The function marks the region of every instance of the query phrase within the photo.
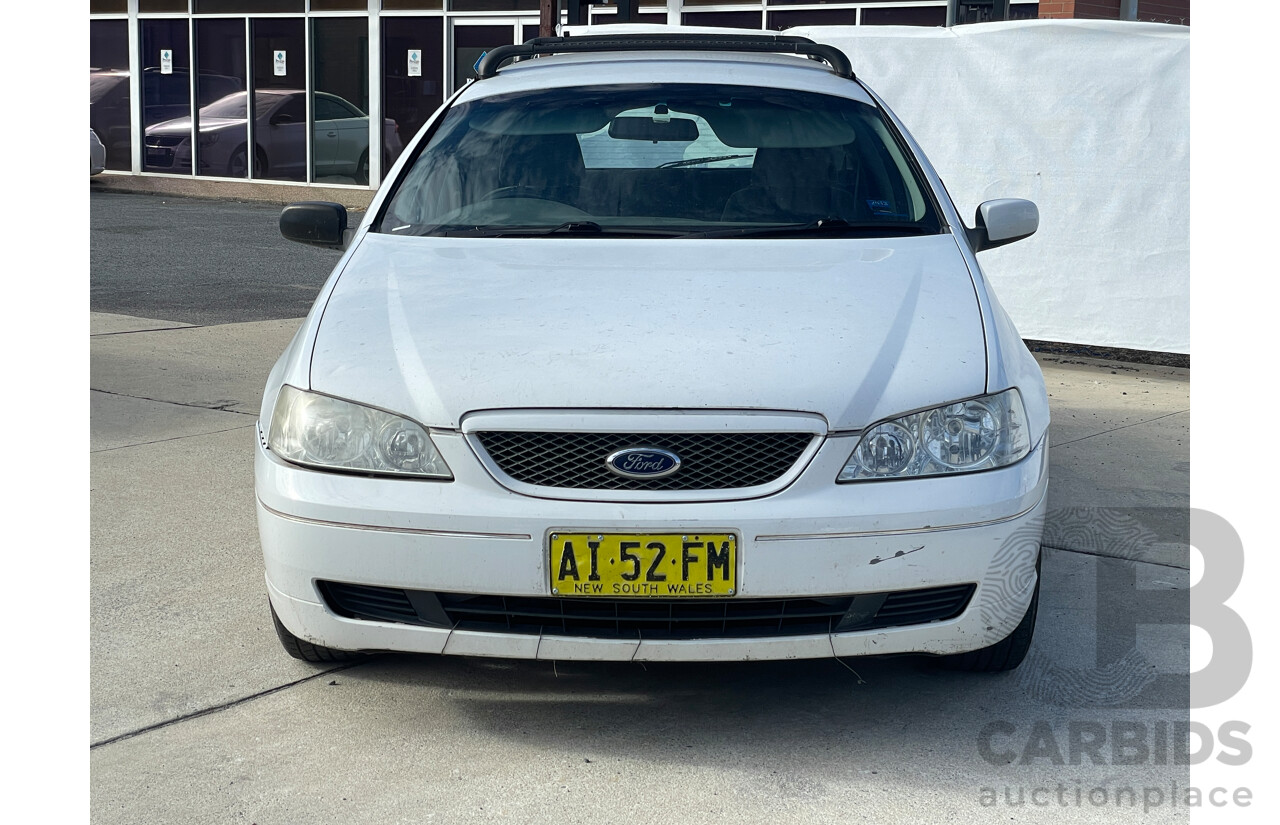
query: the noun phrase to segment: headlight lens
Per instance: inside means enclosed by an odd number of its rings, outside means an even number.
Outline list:
[[[328,396],[306,392],[285,384],[281,390],[274,409],[268,440],[270,450],[286,460],[303,465],[384,474],[451,479],[451,473],[425,430],[413,421],[379,410]]]
[[[1030,440],[1023,403],[1017,389],[1011,389],[1000,393],[951,404],[878,423],[865,431],[838,478],[837,482],[924,476],[991,469],[1012,464],[1030,452]]]

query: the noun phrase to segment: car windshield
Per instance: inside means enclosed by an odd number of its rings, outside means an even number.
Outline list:
[[[487,97],[453,107],[400,180],[378,225],[381,232],[406,235],[624,234],[666,236],[743,236],[821,231],[862,237],[938,233],[936,213],[912,163],[876,107],[848,98],[797,90],[702,84],[629,84],[520,92]]]

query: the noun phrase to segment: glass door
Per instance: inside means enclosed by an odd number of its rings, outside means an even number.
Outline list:
[[[440,16],[405,17],[389,16],[382,20],[383,58],[383,73],[382,82],[384,115],[393,126],[384,148],[386,159],[383,168],[384,176],[390,163],[396,160],[406,144],[412,139],[444,100],[444,18]]]
[[[474,18],[454,18],[451,22],[451,68],[450,89],[456,91],[476,76],[475,66],[484,53],[500,46],[521,43],[529,26],[536,35],[538,18],[512,18],[478,17]]]

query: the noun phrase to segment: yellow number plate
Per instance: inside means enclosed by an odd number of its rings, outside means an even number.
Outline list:
[[[640,598],[686,598],[732,596],[736,590],[737,542],[735,534],[580,534],[552,533],[548,544],[552,593],[563,597]]]

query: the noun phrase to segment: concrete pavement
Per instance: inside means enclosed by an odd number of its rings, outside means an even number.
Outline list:
[[[1059,356],[1041,357],[1052,399],[1050,512],[1040,617],[1032,653],[1018,672],[992,677],[941,672],[919,658],[708,665],[561,664],[385,655],[344,668],[314,668],[286,657],[270,629],[253,508],[253,425],[266,372],[298,326],[299,318],[208,325],[91,313],[91,815],[94,822],[619,822],[980,822],[997,818],[1057,822],[1142,815],[1144,788],[1186,787],[1189,770],[1155,751],[1127,766],[1116,749],[1119,730],[1142,729],[1145,743],[1186,722],[1189,371]],[[1187,809],[1147,795],[1150,822],[1186,821]],[[1080,752],[1082,730],[1105,737],[1094,753]],[[1106,790],[1105,812],[1088,798],[1094,788]]]

